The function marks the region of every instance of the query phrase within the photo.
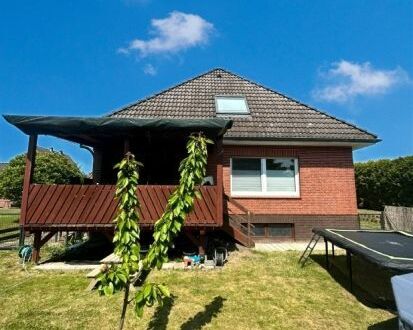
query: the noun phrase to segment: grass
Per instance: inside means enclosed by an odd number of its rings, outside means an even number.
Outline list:
[[[381,228],[381,226],[379,222],[377,221],[373,221],[364,220],[360,221],[360,229],[376,230],[380,230]]]
[[[20,209],[14,208],[10,208],[12,209],[0,209],[0,229],[2,228],[6,228],[19,225],[18,224],[20,212]]]
[[[363,214],[377,214],[377,215],[381,214],[381,212],[376,210],[364,209],[358,209],[358,213]]]
[[[12,208],[6,209],[0,208],[0,215],[11,214],[18,214],[20,213],[20,209],[18,208]]]
[[[385,310],[366,307],[331,277],[329,273],[317,263],[312,263],[301,269],[297,264],[298,253],[289,252],[279,253],[263,253],[244,251],[233,254],[229,263],[221,270],[205,272],[199,271],[156,271],[151,276],[151,280],[167,284],[174,296],[162,308],[154,307],[146,309],[143,319],[136,319],[132,312],[128,311],[125,329],[318,329],[382,329],[387,323],[394,327],[394,316]],[[97,293],[84,291],[88,283],[83,273],[42,272],[31,269],[26,274],[18,263],[15,252],[0,251],[0,308],[1,312],[0,329],[116,329],[120,311],[121,295],[116,295],[110,298],[99,297]]]

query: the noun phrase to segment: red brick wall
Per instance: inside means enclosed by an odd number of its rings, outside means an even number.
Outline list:
[[[300,198],[235,198],[242,204],[256,214],[301,215],[357,215],[355,183],[352,156],[352,149],[347,147],[298,147],[248,146],[232,146],[224,145],[224,191],[230,196],[230,158],[238,156],[265,157],[298,157],[299,166]],[[214,162],[212,157],[210,161]]]

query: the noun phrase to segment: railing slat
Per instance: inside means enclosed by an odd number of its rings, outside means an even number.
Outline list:
[[[54,185],[32,184],[29,191],[29,208],[25,225],[47,225],[51,226],[70,225],[112,225],[118,203],[114,200],[115,186],[111,185]],[[141,222],[146,225],[153,224],[163,213],[170,195],[176,187],[168,185],[140,185],[137,192],[141,205]],[[216,212],[216,186],[204,186],[199,189],[203,199],[196,199],[194,209],[188,216],[186,221],[186,225],[217,225]]]

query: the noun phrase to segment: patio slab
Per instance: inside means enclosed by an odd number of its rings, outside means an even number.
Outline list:
[[[283,242],[263,243],[255,242],[255,250],[265,252],[277,252],[292,251],[296,251],[303,252],[307,246],[308,245],[308,241],[298,241],[296,242]],[[314,250],[324,250],[324,243],[322,242],[317,242],[319,243],[315,246]]]
[[[86,270],[90,270],[94,269],[99,266],[99,262],[91,261],[80,261],[78,262],[74,261],[72,262],[46,262],[35,266],[34,269],[38,270],[53,271],[73,271]]]

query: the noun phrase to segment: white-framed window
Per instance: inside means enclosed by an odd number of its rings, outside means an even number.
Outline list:
[[[242,115],[249,114],[249,110],[246,98],[243,96],[234,96],[229,95],[225,96],[215,96],[216,112],[218,114],[236,115],[240,114]]]
[[[239,157],[230,159],[231,173],[231,196],[238,197],[299,197],[299,181],[298,158],[279,157],[275,158],[257,158]]]

